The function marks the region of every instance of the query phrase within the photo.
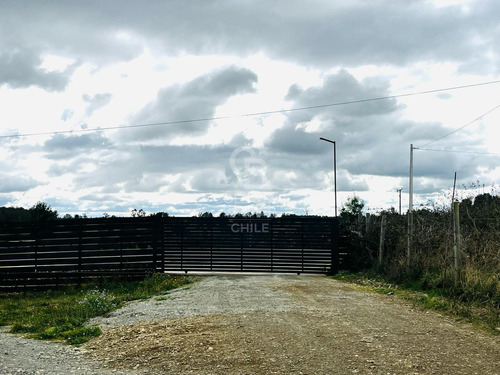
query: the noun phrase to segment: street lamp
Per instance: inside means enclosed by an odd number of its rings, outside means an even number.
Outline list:
[[[319,139],[333,144],[333,152],[334,172],[334,183],[335,203],[335,217],[337,217],[337,188],[336,169],[336,141],[334,141],[321,137]]]

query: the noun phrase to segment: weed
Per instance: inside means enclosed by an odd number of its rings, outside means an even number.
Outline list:
[[[155,295],[165,294],[168,290],[179,287],[191,282],[190,278],[160,274],[155,274],[151,277],[143,281],[130,282],[117,280],[98,286],[90,284],[79,289],[69,288],[63,290],[40,292],[0,294],[0,325],[10,325],[12,333],[26,333],[34,338],[48,340],[63,340],[70,344],[76,345],[85,342],[101,333],[99,326],[88,327],[84,324],[91,318],[108,313],[121,307],[122,303],[126,301],[149,298]]]

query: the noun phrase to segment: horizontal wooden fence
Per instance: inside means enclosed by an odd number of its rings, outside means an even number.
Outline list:
[[[0,290],[10,290],[36,288],[51,288],[61,285],[79,285],[95,278],[112,277],[142,278],[155,272],[191,271],[333,273],[346,264],[346,254],[339,255],[337,241],[337,221],[333,218],[300,217],[261,219],[211,218],[177,218],[154,216],[141,218],[113,218],[56,220],[43,223],[0,223]]]
[[[114,277],[141,278],[157,270],[162,257],[158,233],[161,233],[161,222],[152,218],[120,218],[118,219],[96,219],[56,220],[43,223],[14,223],[0,224],[0,286],[11,289],[21,288],[50,287],[71,284],[80,284],[96,277]]]

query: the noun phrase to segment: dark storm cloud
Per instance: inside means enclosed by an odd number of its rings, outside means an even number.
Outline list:
[[[250,70],[232,66],[208,73],[193,80],[184,85],[178,85],[162,89],[158,94],[156,100],[146,106],[130,120],[132,124],[158,123],[169,121],[180,121],[182,122],[158,127],[142,128],[138,130],[126,132],[121,135],[124,139],[133,140],[158,139],[160,137],[170,137],[178,135],[199,135],[205,133],[210,125],[210,121],[186,122],[181,121],[192,118],[213,118],[216,107],[222,104],[230,97],[234,95],[254,92],[253,84],[257,82],[257,75]]]

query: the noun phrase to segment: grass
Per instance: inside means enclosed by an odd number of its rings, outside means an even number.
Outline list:
[[[333,276],[337,280],[356,284],[364,291],[386,294],[393,294],[411,302],[415,307],[426,310],[432,310],[459,320],[466,321],[493,335],[500,335],[500,309],[497,303],[497,294],[491,294],[491,283],[482,283],[479,289],[477,280],[469,280],[465,287],[466,275],[458,276],[453,285],[442,282],[428,282],[431,277],[436,281],[441,278],[436,276],[424,275],[420,280],[408,280],[395,283],[372,271],[364,271],[355,273],[343,272]],[[489,294],[484,292],[489,290]]]
[[[120,308],[125,301],[144,299],[163,294],[169,290],[191,283],[191,278],[180,276],[171,276],[163,274],[155,274],[143,281],[116,281],[104,283],[100,286],[94,285],[88,285],[81,288],[69,288],[51,291],[22,293],[10,293],[0,294],[0,326],[11,326],[10,333],[26,333],[33,338],[47,340],[61,340],[74,345],[80,344],[100,335],[101,331],[97,325],[89,327],[85,325],[91,318],[105,314]]]

